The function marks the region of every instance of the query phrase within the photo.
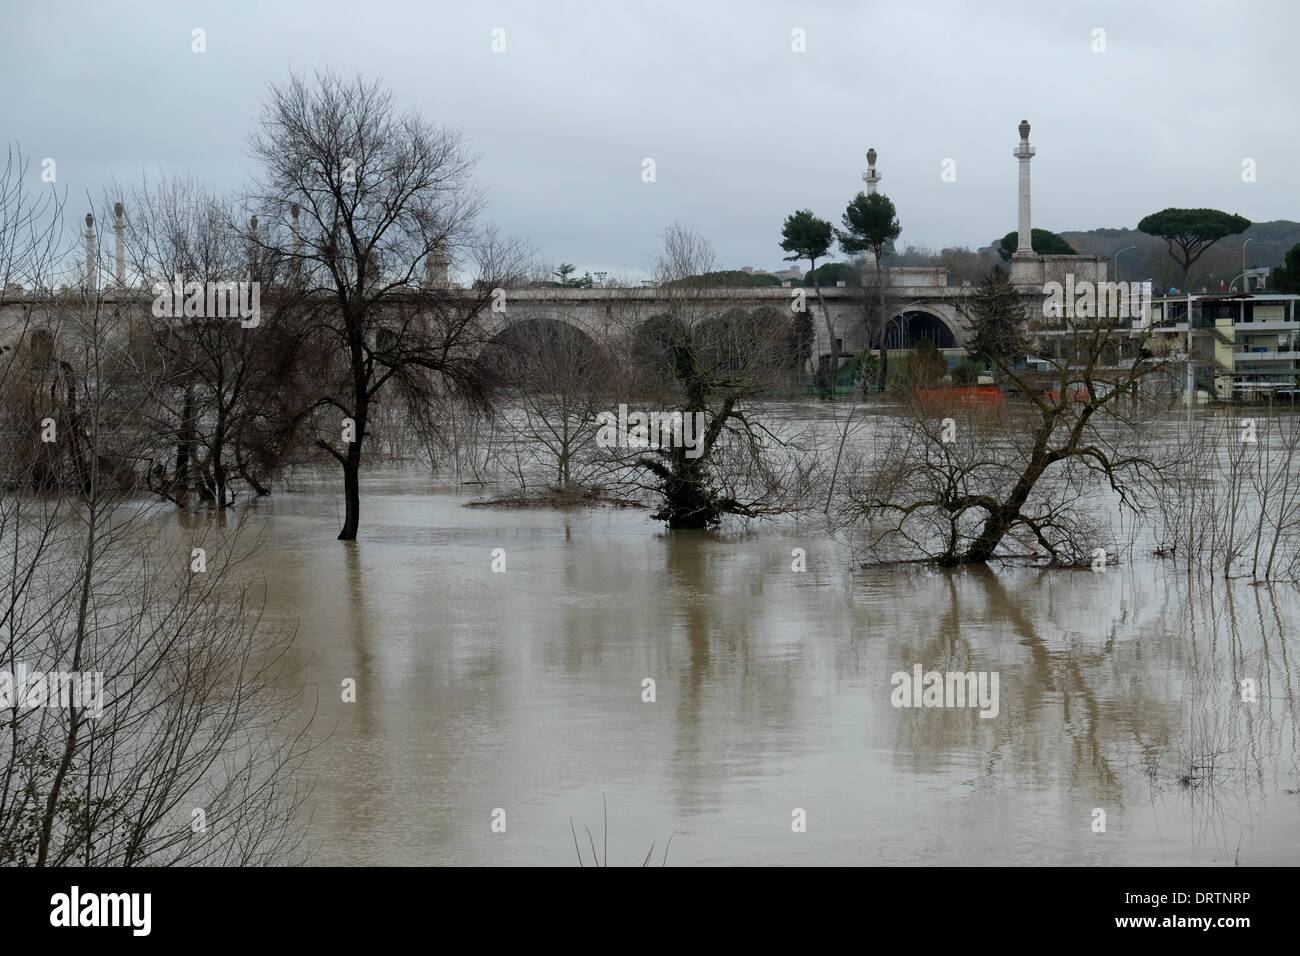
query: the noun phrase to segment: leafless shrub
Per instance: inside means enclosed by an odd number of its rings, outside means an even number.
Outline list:
[[[44,706],[13,686],[0,716],[0,862],[23,865],[244,864],[293,861],[303,844],[301,761],[307,748],[296,696],[284,690],[287,635],[263,627],[251,584],[236,573],[247,544],[206,524],[189,540],[172,540],[113,469],[118,462],[138,460],[137,406],[150,394],[134,380],[120,314],[89,289],[78,304],[66,296],[57,302],[58,345],[72,369],[81,460],[80,487],[36,494],[14,489],[0,493],[1,666],[8,672],[71,673],[101,685],[101,694]],[[63,430],[54,443],[70,443],[74,437]],[[195,558],[194,546],[204,547],[207,562]]]
[[[1294,580],[1300,569],[1300,419],[1289,410],[1267,410],[1205,415],[1180,433],[1175,443],[1177,451],[1166,469],[1155,522],[1155,552],[1195,568],[1213,570],[1226,576],[1247,574],[1256,580]]]

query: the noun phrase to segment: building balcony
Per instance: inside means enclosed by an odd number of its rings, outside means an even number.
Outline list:
[[[1243,333],[1262,332],[1283,332],[1294,331],[1300,327],[1300,322],[1285,320],[1270,319],[1262,321],[1234,322],[1234,329]]]
[[[1234,363],[1249,362],[1275,362],[1282,361],[1293,362],[1300,358],[1300,351],[1285,351],[1267,350],[1265,351],[1235,351],[1233,355]]]

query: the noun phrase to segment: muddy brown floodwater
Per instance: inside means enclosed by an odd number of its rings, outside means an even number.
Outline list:
[[[252,566],[265,577],[270,617],[300,627],[293,659],[318,706],[312,834],[320,864],[577,864],[570,818],[590,859],[585,824],[603,855],[602,794],[608,805],[608,853],[611,864],[640,864],[653,843],[656,863],[671,834],[670,864],[1295,864],[1300,858],[1300,768],[1297,762],[1295,590],[1195,580],[1156,560],[1094,572],[855,570],[848,549],[809,525],[773,524],[736,534],[666,533],[641,510],[574,511],[466,509],[470,494],[436,486],[425,472],[388,470],[366,475],[361,541],[337,543],[338,495],[330,483],[261,501],[242,517],[264,537]],[[996,717],[971,708],[894,707],[892,675],[922,670],[997,673],[999,697]],[[341,681],[356,679],[358,701],[342,702]],[[1242,702],[1241,681],[1256,681],[1258,702]],[[807,550],[807,571],[792,571],[794,548]],[[806,815],[806,833],[791,829],[796,808]],[[492,571],[494,549],[504,550],[505,572]],[[491,829],[496,809],[505,810],[505,833]],[[644,680],[654,680],[655,702],[643,702]]]

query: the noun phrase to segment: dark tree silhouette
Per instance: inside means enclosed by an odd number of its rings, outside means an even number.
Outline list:
[[[457,132],[434,126],[415,113],[398,114],[390,93],[379,85],[322,72],[311,83],[298,77],[273,88],[251,146],[262,167],[256,202],[264,212],[265,232],[250,237],[258,246],[277,251],[301,275],[301,314],[326,356],[316,371],[323,386],[316,409],[332,409],[338,416],[318,423],[317,442],[343,469],[346,512],[339,540],[355,540],[359,524],[359,473],[372,407],[384,393],[397,393],[418,417],[424,416],[430,402],[449,393],[484,403],[490,392],[478,354],[485,337],[479,320],[521,261],[515,249],[473,233],[480,202],[469,181],[474,162]],[[473,249],[481,273],[469,291],[453,290],[438,272],[457,249]]]
[[[888,355],[886,337],[888,322],[887,310],[885,306],[886,292],[881,260],[885,252],[900,235],[901,227],[894,204],[885,195],[877,193],[869,195],[860,192],[847,207],[843,217],[844,229],[837,231],[841,247],[848,254],[871,252],[874,258],[878,301],[878,342],[880,353],[880,362],[876,390],[883,392],[886,386],[888,370]]]
[[[1165,240],[1170,255],[1178,264],[1182,273],[1182,285],[1186,287],[1191,266],[1217,241],[1227,236],[1241,233],[1251,226],[1251,221],[1242,216],[1204,208],[1192,209],[1169,208],[1145,217],[1137,225],[1140,231]]]
[[[1060,235],[1045,229],[1031,229],[1031,241],[1035,254],[1044,255],[1073,255],[1078,254],[1076,249]],[[1013,231],[1008,233],[997,242],[997,251],[1002,261],[1009,261],[1018,249],[1018,231]]]
[[[810,210],[799,210],[787,217],[782,230],[781,248],[790,254],[785,257],[786,261],[808,260],[810,264],[809,277],[815,288],[825,325],[830,354],[830,360],[827,372],[832,396],[836,379],[838,360],[832,319],[825,303],[817,270],[817,260],[826,256],[834,239],[833,227],[828,221],[820,219]]]

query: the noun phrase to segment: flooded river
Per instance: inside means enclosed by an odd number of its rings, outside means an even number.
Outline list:
[[[468,508],[473,496],[412,469],[369,472],[364,479],[361,541],[336,542],[341,502],[334,484],[308,486],[258,502],[242,518],[264,538],[252,567],[264,577],[270,617],[299,626],[294,658],[317,709],[312,831],[316,863],[577,865],[571,819],[590,863],[588,826],[603,857],[605,800],[610,864],[639,866],[653,843],[657,864],[671,835],[668,864],[1294,864],[1300,857],[1300,767],[1297,761],[1296,590],[1210,582],[1151,559],[1103,571],[855,569],[850,550],[813,524],[781,522],[728,533],[666,533],[643,510],[571,511]],[[910,674],[920,670],[997,674],[997,716],[969,707],[895,707],[893,674]],[[356,703],[341,700],[346,678],[357,681]],[[793,571],[795,548],[806,552],[806,571]]]

